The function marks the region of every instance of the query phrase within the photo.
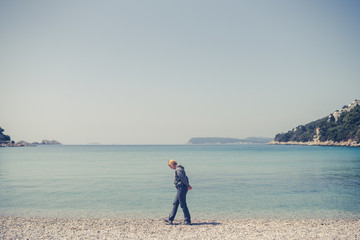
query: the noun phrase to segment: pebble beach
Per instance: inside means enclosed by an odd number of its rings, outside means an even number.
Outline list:
[[[189,226],[175,221],[173,225],[167,225],[160,219],[124,219],[94,218],[34,218],[12,217],[0,217],[1,226],[0,235],[0,239],[92,239],[360,239],[360,220],[277,220],[193,220],[193,224]]]

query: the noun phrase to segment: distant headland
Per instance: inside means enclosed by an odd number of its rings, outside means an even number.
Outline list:
[[[188,144],[266,144],[272,141],[273,140],[272,138],[260,137],[250,137],[243,139],[234,138],[216,137],[195,137],[190,139],[187,143]]]
[[[6,135],[3,133],[4,131],[5,130],[0,127],[0,147],[25,147],[41,145],[61,145],[61,143],[59,141],[55,140],[43,140],[40,142],[34,142],[30,143],[22,140],[17,142],[13,141],[9,135]]]
[[[273,142],[269,143],[271,144],[300,145],[335,146],[343,146],[360,147],[360,100],[354,100],[353,102],[345,106],[340,110],[338,110],[328,116],[304,125],[300,125],[285,133],[281,133],[276,135]]]

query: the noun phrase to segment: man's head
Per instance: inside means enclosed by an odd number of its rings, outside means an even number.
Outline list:
[[[168,161],[168,166],[172,169],[176,169],[177,165],[177,162],[175,160],[171,159]]]

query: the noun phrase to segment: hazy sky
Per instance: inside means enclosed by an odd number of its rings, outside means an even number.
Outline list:
[[[360,1],[330,1],[326,0],[272,1],[268,0],[230,1],[168,1],[88,1],[72,0],[50,1],[20,1],[0,0],[0,78],[1,84],[0,105],[0,125],[13,140],[40,141],[44,139],[56,139],[65,144],[83,144],[97,142],[104,144],[184,144],[192,137],[231,137],[242,138],[252,136],[274,137],[278,133],[323,117],[360,97]]]

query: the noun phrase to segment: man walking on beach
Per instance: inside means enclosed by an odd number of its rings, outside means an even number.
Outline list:
[[[191,219],[189,211],[187,206],[186,199],[186,195],[188,191],[192,189],[192,188],[189,183],[188,177],[187,177],[183,166],[176,164],[178,163],[174,160],[172,159],[168,161],[168,165],[171,169],[175,170],[175,178],[174,183],[177,190],[176,196],[173,203],[173,208],[169,216],[165,221],[166,222],[172,224],[173,221],[177,212],[178,207],[180,203],[180,205],[184,213],[185,223],[185,224],[190,225],[191,225]]]

